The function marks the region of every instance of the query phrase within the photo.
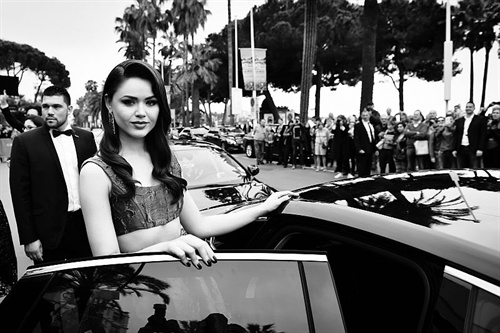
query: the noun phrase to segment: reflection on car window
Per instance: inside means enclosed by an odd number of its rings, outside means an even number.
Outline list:
[[[174,262],[147,263],[143,268],[138,264],[84,269],[69,271],[53,280],[34,311],[36,318],[31,318],[29,327],[23,327],[23,332],[45,331],[50,332],[224,332],[308,332],[308,321],[297,262],[266,262],[258,261],[230,262],[222,261],[210,268],[197,271]]]
[[[182,169],[182,176],[188,181],[188,187],[200,186],[216,184],[233,183],[242,183],[247,174],[245,170],[230,157],[226,153],[212,149],[206,148],[188,149],[184,150],[180,149],[176,150],[175,153],[178,159]]]
[[[483,333],[500,332],[500,297],[489,292],[467,283],[452,276],[447,275],[443,280],[433,321],[433,332],[466,332]]]

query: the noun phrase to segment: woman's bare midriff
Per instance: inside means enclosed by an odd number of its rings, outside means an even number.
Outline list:
[[[181,228],[180,219],[176,218],[165,225],[147,229],[141,229],[133,232],[118,236],[118,240],[121,252],[124,253],[136,252],[153,245],[178,238],[180,236]]]

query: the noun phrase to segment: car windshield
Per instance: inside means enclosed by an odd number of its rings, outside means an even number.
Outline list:
[[[198,187],[221,184],[239,184],[244,182],[247,175],[245,169],[226,153],[222,151],[210,148],[185,146],[176,146],[174,150],[182,169],[182,177],[188,181],[188,188]]]

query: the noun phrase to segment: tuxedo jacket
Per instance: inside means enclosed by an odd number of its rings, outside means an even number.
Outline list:
[[[474,115],[468,129],[469,148],[471,152],[476,152],[477,150],[486,151],[487,135],[487,123],[485,118],[481,116]],[[464,130],[465,117],[461,117],[455,121],[455,151],[458,151],[461,145],[462,138]]]
[[[355,124],[354,129],[354,142],[356,153],[359,153],[360,150],[364,150],[366,154],[371,154],[375,152],[375,147],[377,139],[377,133],[375,132],[375,128],[372,123],[373,131],[374,131],[373,136],[372,142],[370,142],[369,135],[362,122],[360,121]]]
[[[68,193],[61,165],[48,127],[44,126],[21,134],[14,139],[11,152],[10,185],[13,206],[21,244],[23,245],[31,243],[39,239],[45,248],[53,249],[59,245],[66,225],[68,202]],[[97,149],[93,134],[89,131],[79,128],[73,128],[74,132],[73,138],[77,155],[79,169],[84,161],[94,155]]]

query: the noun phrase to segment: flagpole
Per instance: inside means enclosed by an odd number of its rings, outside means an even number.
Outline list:
[[[253,6],[250,11],[250,17],[251,43],[252,65],[253,82],[252,87],[252,99],[251,101],[252,109],[255,119],[255,126],[257,126],[259,122],[259,115],[257,103],[256,98],[256,87],[255,58],[255,54],[254,33],[254,29],[253,10]]]

